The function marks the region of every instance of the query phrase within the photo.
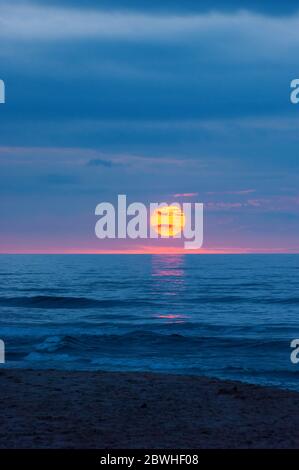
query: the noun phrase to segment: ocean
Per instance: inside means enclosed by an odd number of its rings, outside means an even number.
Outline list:
[[[292,364],[290,342],[299,336],[299,293],[298,289],[299,255],[191,255],[0,255],[0,338],[5,342],[6,364],[0,367],[11,368],[124,371],[147,371],[199,375],[244,381],[258,384],[299,390],[299,364]]]

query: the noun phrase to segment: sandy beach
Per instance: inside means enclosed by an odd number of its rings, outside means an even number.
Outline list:
[[[0,448],[148,448],[299,448],[299,393],[200,377],[144,373],[70,372],[59,371],[1,370],[0,377],[2,404],[0,415]]]

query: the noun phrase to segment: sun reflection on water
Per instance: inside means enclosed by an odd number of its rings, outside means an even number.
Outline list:
[[[182,300],[184,296],[185,284],[185,259],[184,255],[152,255],[152,271],[151,276],[152,284],[151,291],[152,295],[158,299],[165,306],[159,312],[155,312],[153,316],[166,322],[179,323],[185,322],[188,315],[179,311],[182,309]]]

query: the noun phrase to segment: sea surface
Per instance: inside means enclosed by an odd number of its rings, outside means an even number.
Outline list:
[[[0,255],[0,338],[4,340],[6,349],[6,364],[0,367],[47,368],[75,370],[148,371],[203,375],[299,390],[299,364],[291,364],[291,340],[299,337],[299,255],[293,255],[90,255]]]

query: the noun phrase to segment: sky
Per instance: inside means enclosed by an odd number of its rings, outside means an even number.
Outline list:
[[[183,244],[177,240],[98,240],[95,235],[95,206],[101,202],[115,202],[118,194],[126,194],[129,202],[202,202],[204,206],[204,242],[201,253],[299,252],[299,193],[298,189],[299,107],[290,103],[290,81],[299,77],[299,2],[219,1],[164,0],[157,2],[131,0],[75,1],[18,1],[0,0],[0,77],[6,85],[6,103],[0,106],[0,253],[180,252]]]

